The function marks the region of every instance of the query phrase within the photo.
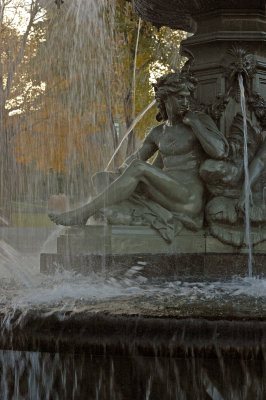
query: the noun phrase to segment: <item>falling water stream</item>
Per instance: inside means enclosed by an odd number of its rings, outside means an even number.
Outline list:
[[[248,247],[248,252],[249,256],[248,261],[248,273],[250,278],[252,275],[252,243],[250,229],[250,201],[251,193],[249,177],[248,160],[248,143],[247,122],[246,105],[245,92],[242,74],[238,74],[238,78],[240,90],[240,94],[241,106],[243,118],[244,145],[244,160],[245,182],[245,231],[246,243]]]
[[[133,94],[132,99],[133,113],[132,111],[133,119],[135,119],[136,93],[136,78],[137,60],[138,51],[139,41],[140,32],[141,22],[141,18],[139,18],[138,26],[136,43],[135,50],[134,62],[133,77],[132,90]]]
[[[115,156],[121,147],[123,143],[128,136],[134,128],[136,125],[142,118],[146,113],[156,102],[155,98],[154,100],[149,103],[138,115],[132,123],[126,132],[124,136],[120,142],[118,146],[114,152],[105,169],[105,171],[107,171],[111,164]]]

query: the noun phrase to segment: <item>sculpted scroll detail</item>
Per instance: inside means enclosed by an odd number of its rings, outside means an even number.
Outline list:
[[[245,218],[244,214],[245,202],[244,174],[243,155],[243,119],[241,115],[237,114],[234,119],[230,132],[229,145],[229,154],[227,158],[219,162],[209,159],[203,162],[200,169],[200,174],[205,182],[211,198],[208,202],[205,211],[206,217],[211,233],[220,240],[225,243],[237,246],[245,245]],[[261,131],[256,128],[250,120],[248,120],[248,140],[249,170],[250,184],[252,192],[251,199],[250,218],[252,239],[253,245],[266,239],[266,211],[263,201],[263,192],[262,183],[260,177],[266,166],[266,143],[263,139]]]
[[[205,212],[206,220],[212,234],[224,243],[239,247],[245,245],[245,212],[244,163],[244,143],[243,118],[241,112],[236,112],[227,135],[229,150],[228,156],[224,160],[219,162],[209,159],[203,162],[200,169],[200,175],[205,182],[209,195]],[[251,192],[250,197],[250,218],[252,243],[256,244],[266,239],[266,213],[263,196],[263,175],[266,165],[266,143],[263,136],[266,120],[265,113],[266,109],[264,99],[252,90],[252,80],[256,70],[256,59],[246,50],[235,44],[228,52],[233,59],[227,70],[227,91],[225,96],[231,103],[235,101],[235,110],[238,106],[240,94],[237,76],[242,74],[247,98],[246,102],[251,120],[247,118],[249,174]]]

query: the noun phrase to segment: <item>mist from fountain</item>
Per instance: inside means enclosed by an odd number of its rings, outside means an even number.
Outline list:
[[[236,303],[243,301],[247,304],[265,299],[266,293],[266,280],[261,278],[253,278],[236,276],[231,280],[196,281],[185,277],[181,280],[172,278],[151,278],[146,276],[147,271],[152,270],[153,266],[146,263],[140,262],[128,269],[101,272],[84,276],[71,271],[58,271],[54,276],[44,275],[39,272],[38,255],[23,255],[2,241],[1,250],[0,275],[1,279],[1,304],[10,309],[12,314],[19,309],[26,313],[31,307],[43,309],[56,308],[74,310],[81,306],[94,306],[96,311],[98,305],[101,310],[101,303],[105,303],[111,300],[119,302],[125,300],[135,308],[140,298],[147,300],[147,308],[153,302],[159,304],[161,300],[165,304],[178,305],[199,302],[205,303],[209,301],[217,304],[221,302],[227,303],[230,299]]]

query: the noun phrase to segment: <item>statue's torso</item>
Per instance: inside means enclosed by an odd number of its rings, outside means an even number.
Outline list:
[[[178,125],[172,126],[162,125],[160,133],[157,136],[157,145],[163,161],[164,171],[184,171],[193,170],[198,171],[198,167],[201,157],[201,151],[199,143],[191,128],[181,123]]]

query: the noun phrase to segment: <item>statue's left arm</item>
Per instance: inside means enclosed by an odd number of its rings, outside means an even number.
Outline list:
[[[185,124],[190,126],[205,152],[211,157],[215,159],[222,159],[227,157],[229,150],[229,146],[227,140],[224,135],[220,132],[214,122],[207,114],[201,113],[194,113],[190,111],[185,115],[183,121]]]

